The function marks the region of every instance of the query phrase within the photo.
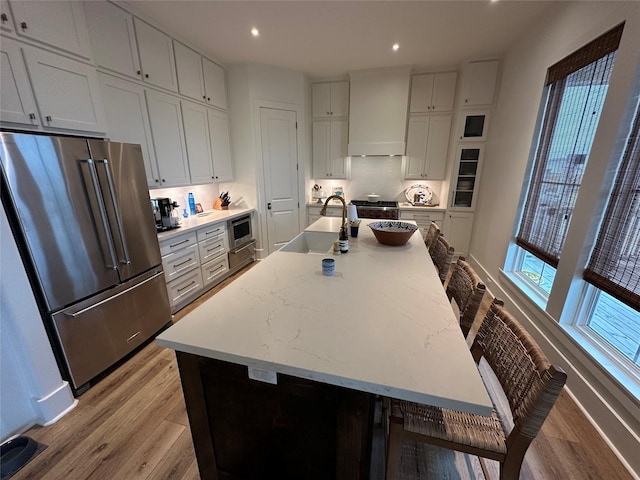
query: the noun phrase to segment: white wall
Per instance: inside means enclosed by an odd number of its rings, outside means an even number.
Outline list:
[[[12,436],[23,432],[35,424],[44,425],[52,423],[76,405],[76,401],[67,382],[62,380],[30,286],[5,214],[4,208],[0,206],[0,386],[0,443]]]
[[[532,332],[550,358],[565,368],[568,374],[568,387],[579,403],[632,469],[640,474],[640,405],[627,392],[582,350],[576,344],[557,323],[564,304],[564,295],[549,300],[548,314],[514,291],[500,271],[504,265],[510,239],[514,237],[523,181],[525,176],[547,68],[575,50],[626,19],[626,23],[601,121],[583,184],[561,262],[572,262],[577,268],[592,239],[588,238],[589,224],[577,229],[577,218],[590,218],[596,212],[603,179],[630,87],[640,56],[640,2],[559,2],[554,10],[508,51],[504,58],[500,93],[490,130],[471,251],[472,256],[493,294],[505,298],[507,305]],[[554,291],[567,292],[573,278],[557,278]]]

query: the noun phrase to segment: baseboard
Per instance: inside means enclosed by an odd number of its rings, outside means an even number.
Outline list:
[[[603,369],[580,348],[557,323],[532,302],[528,302],[513,292],[513,287],[502,285],[501,280],[493,277],[471,254],[468,260],[485,283],[490,294],[503,300],[511,313],[517,318],[536,340],[552,362],[560,364],[567,373],[569,379],[565,388],[580,409],[634,478],[640,480],[640,429],[635,428],[624,417],[637,419],[637,412],[626,410],[624,404],[638,404],[629,400],[628,393],[619,388],[614,379],[608,378]]]
[[[56,422],[74,408],[77,404],[78,400],[74,398],[69,383],[65,381],[53,391],[44,397],[38,399],[34,398],[33,401],[34,409],[38,415],[38,424],[44,426],[50,425]]]

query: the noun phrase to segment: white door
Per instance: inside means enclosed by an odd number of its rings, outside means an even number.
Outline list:
[[[267,239],[266,243],[269,254],[278,249],[293,238],[299,232],[298,173],[296,118],[296,112],[266,108],[261,108],[260,113],[262,144],[262,151],[265,187],[265,199],[267,203],[266,219],[267,227]]]

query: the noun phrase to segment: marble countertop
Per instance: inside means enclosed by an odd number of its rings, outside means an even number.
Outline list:
[[[488,415],[492,407],[465,340],[420,235],[414,234],[405,246],[389,247],[378,243],[367,225],[372,220],[362,220],[358,238],[349,238],[350,249],[347,254],[340,255],[275,252],[157,337],[160,345],[180,351],[377,394]],[[324,217],[308,227],[308,231],[337,232],[341,218]],[[321,259],[328,256],[336,260],[335,276],[322,276]]]
[[[165,240],[172,237],[189,232],[209,224],[228,220],[245,214],[254,212],[254,209],[244,208],[231,208],[227,210],[213,210],[202,212],[205,213],[185,218],[181,218],[181,227],[157,233],[159,241]]]

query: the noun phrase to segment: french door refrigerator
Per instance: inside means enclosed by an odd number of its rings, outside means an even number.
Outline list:
[[[47,331],[63,377],[69,380],[76,395],[85,391],[94,379],[170,323],[171,318],[155,225],[152,214],[140,146],[92,139],[0,132],[1,196]]]

